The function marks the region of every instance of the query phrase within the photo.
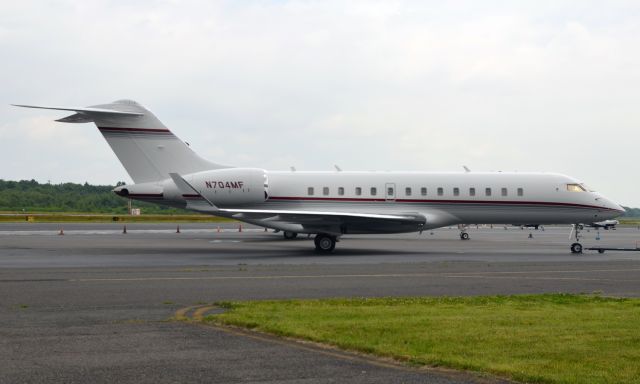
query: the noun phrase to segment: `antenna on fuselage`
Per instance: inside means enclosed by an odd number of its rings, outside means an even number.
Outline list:
[[[338,165],[334,165],[335,168],[337,172],[341,172],[342,170]]]
[[[293,166],[290,166],[290,168],[291,172],[295,172],[296,170],[297,169]]]
[[[463,167],[466,173],[470,173],[472,171],[465,165],[463,165]]]

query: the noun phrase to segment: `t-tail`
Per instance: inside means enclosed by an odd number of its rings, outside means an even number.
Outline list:
[[[220,169],[229,167],[207,161],[199,156],[177,137],[149,111],[135,101],[127,100],[119,100],[111,103],[82,108],[37,106],[27,105],[15,105],[21,107],[71,111],[76,113],[55,121],[70,123],[81,123],[94,122],[130,176],[136,184],[161,181],[170,178],[169,173],[188,174],[208,170]]]

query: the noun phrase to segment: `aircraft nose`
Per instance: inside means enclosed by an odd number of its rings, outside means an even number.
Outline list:
[[[617,216],[623,215],[626,211],[622,206],[610,200],[606,199],[605,202],[605,207],[613,211],[617,214]]]
[[[626,211],[622,206],[615,203],[612,203],[614,209],[619,212],[620,215],[622,215],[626,213]]]

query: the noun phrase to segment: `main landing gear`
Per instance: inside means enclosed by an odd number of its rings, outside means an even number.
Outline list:
[[[580,231],[584,228],[579,224],[575,224],[572,229],[572,232],[569,237],[571,240],[572,234],[573,236],[573,231],[575,231],[575,242],[571,244],[570,249],[572,254],[582,254],[583,250],[583,247],[579,241],[580,241]]]
[[[294,239],[296,238],[298,234],[296,232],[284,231],[283,234],[284,238],[288,240]]]
[[[333,251],[335,247],[337,241],[337,237],[326,234],[319,233],[321,234],[317,234],[314,240],[316,251],[324,253],[329,253]]]

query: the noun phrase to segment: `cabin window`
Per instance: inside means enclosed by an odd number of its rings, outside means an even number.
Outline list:
[[[344,196],[344,187],[339,187],[338,190],[338,195],[342,196],[343,194]]]
[[[503,196],[503,197],[508,195],[508,191],[507,188],[501,188],[501,196]]]
[[[329,194],[329,187],[323,187],[323,194],[324,196],[328,196]]]
[[[458,196],[460,195],[460,191],[458,187],[454,187],[456,188],[453,188],[453,194],[454,196]]]
[[[492,194],[491,188],[486,188],[485,191],[485,195],[487,196],[491,196]]]
[[[470,187],[472,188],[469,188],[469,195],[471,196],[475,196],[476,194],[476,189],[474,187]]]
[[[370,191],[371,196],[373,196],[377,195],[377,189],[376,187],[372,187],[371,186]]]
[[[308,195],[310,196],[314,195],[314,188],[312,187],[308,187]]]
[[[421,195],[423,196],[427,196],[427,189],[426,187],[422,187],[421,190]]]
[[[523,188],[517,188],[517,194],[518,196],[522,196],[524,195],[523,190]]]
[[[443,196],[444,191],[442,187],[438,187],[437,190],[437,195],[439,196]]]
[[[582,185],[578,184],[567,184],[567,191],[572,192],[585,192],[586,190]]]
[[[410,187],[406,187],[405,190],[405,195],[407,196],[411,196],[412,194],[412,189]]]
[[[355,190],[355,194],[358,196],[362,195],[362,188],[360,187],[356,187]]]

